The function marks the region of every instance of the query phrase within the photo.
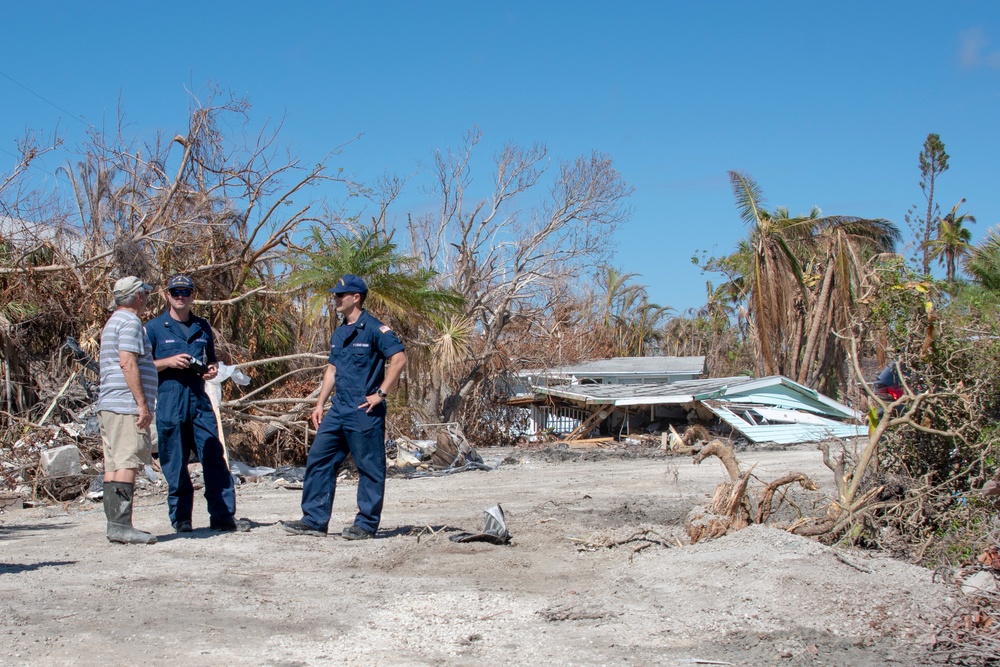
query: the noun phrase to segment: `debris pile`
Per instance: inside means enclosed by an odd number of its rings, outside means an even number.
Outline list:
[[[995,664],[1000,652],[1000,550],[994,545],[979,555],[975,561],[966,563],[952,573],[954,583],[960,587],[963,594],[948,623],[938,630],[934,650],[953,664]]]
[[[435,439],[420,440],[399,436],[387,447],[387,463],[390,468],[395,468],[410,477],[450,474],[467,470],[491,470],[468,441],[458,424],[450,423],[438,426]]]
[[[77,497],[86,492],[93,480],[101,474],[103,453],[95,417],[90,417],[84,424],[68,423],[57,426],[53,425],[39,426],[26,424],[13,442],[0,444],[0,495],[4,500],[2,504],[8,509],[17,506],[31,506],[38,502],[63,502]]]

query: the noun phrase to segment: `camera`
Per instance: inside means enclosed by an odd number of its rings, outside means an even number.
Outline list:
[[[189,369],[199,376],[202,376],[207,373],[209,369],[207,365],[202,361],[192,357],[190,360],[190,364]]]

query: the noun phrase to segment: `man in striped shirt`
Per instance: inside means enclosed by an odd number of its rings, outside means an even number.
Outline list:
[[[152,348],[141,321],[152,286],[134,276],[119,279],[114,286],[114,299],[109,308],[115,309],[102,332],[100,358],[100,391],[97,404],[104,454],[104,507],[107,519],[107,539],[112,542],[134,544],[153,544],[157,539],[149,533],[135,529],[132,525],[134,482],[139,467],[151,462],[152,447],[149,427],[152,422],[157,396],[158,377],[151,353]]]

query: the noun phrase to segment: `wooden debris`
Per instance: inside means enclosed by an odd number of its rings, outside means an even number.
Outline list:
[[[593,438],[573,440],[564,440],[552,442],[549,446],[556,447],[554,446],[565,445],[572,449],[585,449],[611,446],[614,442],[614,438],[610,437]]]
[[[74,474],[75,475],[42,476],[36,477],[33,496],[43,495],[57,502],[73,500],[87,491],[94,479],[94,475]]]
[[[571,537],[565,538],[577,544],[578,551],[597,551],[605,548],[610,549],[628,544],[637,544],[629,555],[628,562],[632,562],[634,555],[645,549],[655,545],[669,548],[674,545],[665,536],[654,530],[648,529],[635,532],[625,538],[620,539],[609,536],[592,536],[586,539]]]
[[[732,447],[724,443],[720,440],[716,439],[711,441],[696,453],[693,460],[694,464],[699,464],[708,457],[713,455],[719,458],[734,483],[740,479],[739,465]]]
[[[861,572],[870,574],[873,571],[869,568],[853,561],[838,551],[833,551],[834,555],[839,561]]]
[[[797,482],[805,489],[812,490],[818,490],[818,485],[803,473],[792,473],[772,482],[766,486],[761,496],[758,508],[757,523],[765,523],[771,514],[773,496],[777,489],[783,486]]]
[[[608,416],[608,412],[604,410],[599,410],[592,414],[567,436],[565,440],[568,441],[578,440],[582,436],[588,433],[591,429]]]
[[[39,421],[37,425],[42,426],[52,412],[59,400],[65,393],[67,389],[75,378],[76,378],[78,374],[75,370],[61,387],[61,388],[53,398],[47,409]]]
[[[694,424],[688,427],[682,435],[677,432],[673,425],[668,426],[671,436],[669,439],[669,450],[681,454],[691,454],[698,451],[700,443],[708,442],[711,434],[701,425]]]

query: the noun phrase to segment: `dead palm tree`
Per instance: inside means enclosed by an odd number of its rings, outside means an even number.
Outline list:
[[[807,333],[798,367],[797,381],[808,386],[817,387],[822,379],[825,384],[824,389],[832,394],[843,380],[842,371],[846,350],[832,332],[845,330],[851,325],[860,309],[859,293],[869,274],[867,260],[877,254],[892,251],[900,236],[898,229],[890,222],[883,219],[866,219],[844,216],[815,217],[816,232],[811,244],[817,254],[809,260],[817,274],[823,276],[814,290],[815,296],[812,306],[805,315]]]
[[[808,307],[809,295],[800,263],[792,245],[801,245],[801,239],[810,237],[800,231],[808,225],[800,219],[774,215],[765,209],[762,190],[751,177],[738,171],[730,171],[729,176],[740,217],[749,229],[748,243],[740,248],[751,256],[746,262],[747,273],[743,276],[748,305],[759,353],[758,360],[764,375],[782,374],[790,363],[787,343],[793,335],[792,329],[796,321],[795,312]]]
[[[623,336],[623,351],[626,356],[648,356],[651,347],[656,347],[664,338],[664,323],[665,319],[673,309],[653,303],[649,303],[644,295],[635,308],[628,314],[629,318]]]
[[[749,237],[736,252],[750,257],[728,259],[730,266],[744,266],[743,291],[746,296],[752,332],[758,347],[758,363],[765,374],[783,374],[813,384],[826,375],[838,354],[827,353],[832,327],[846,327],[857,307],[857,287],[864,272],[862,261],[869,253],[890,251],[900,236],[892,222],[844,216],[824,216],[815,207],[807,216],[793,217],[785,207],[769,212],[764,208],[761,189],[748,175],[733,171],[730,178],[740,216],[750,229]],[[834,352],[841,345],[833,343]]]

